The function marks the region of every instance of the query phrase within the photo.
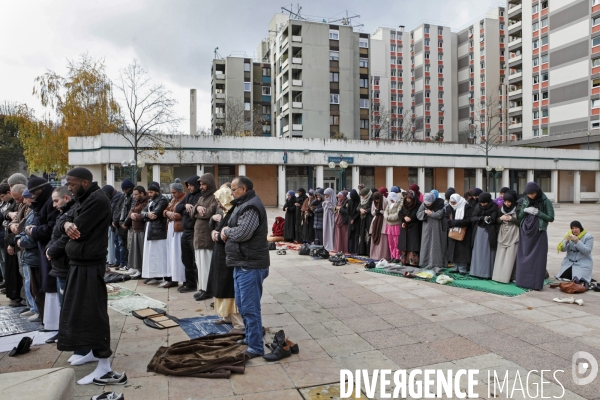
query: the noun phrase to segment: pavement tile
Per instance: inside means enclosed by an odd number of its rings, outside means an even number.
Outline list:
[[[39,346],[32,346],[29,353],[12,357],[4,356],[0,362],[0,373],[6,373],[51,368],[60,356],[60,352],[56,351],[56,345],[41,345]]]
[[[562,335],[573,338],[578,337],[585,337],[589,335],[592,335],[598,332],[598,330],[592,327],[586,326],[580,323],[580,319],[571,319],[569,320],[558,320],[541,323],[539,325],[549,330]]]
[[[499,311],[504,312],[509,312],[528,308],[524,305],[519,303],[515,303],[506,298],[501,298],[503,299],[492,300],[481,303],[480,304],[486,307]]]
[[[423,310],[415,310],[414,312],[419,315],[429,320],[429,321],[436,322],[452,320],[467,318],[467,317],[456,312],[449,308],[443,307],[439,308],[435,308]]]
[[[459,335],[465,335],[483,333],[488,332],[492,332],[495,330],[493,328],[478,321],[473,318],[466,318],[462,319],[459,319],[439,322],[438,324],[455,333]]]
[[[381,294],[388,292],[397,292],[398,288],[397,287],[387,283],[383,283],[379,280],[379,284],[370,286],[369,289],[374,293]]]
[[[278,314],[288,312],[290,311],[278,303],[269,303],[267,304],[261,304],[261,313],[262,315],[273,314]]]
[[[336,336],[332,332],[325,327],[322,323],[318,322],[316,323],[311,323],[302,325],[308,334],[314,339],[318,339],[327,337]]]
[[[544,312],[539,309],[525,309],[523,310],[517,310],[512,312],[512,316],[513,315],[520,319],[527,322],[534,323],[540,323],[552,321],[556,321],[556,317],[553,315]]]
[[[281,364],[269,364],[267,365],[260,365],[246,368],[244,374],[232,374],[231,379],[231,383],[235,395],[242,395],[252,393],[270,392],[294,388],[294,384],[291,380]]]
[[[332,357],[367,351],[374,350],[374,347],[372,346],[362,338],[356,334],[347,335],[318,339],[317,341],[320,346]]]
[[[509,329],[528,325],[528,323],[523,321],[517,317],[500,312],[497,313],[477,316],[473,317],[473,321],[474,320],[489,326],[491,328],[499,330]]]
[[[400,303],[404,308],[415,311],[420,310],[425,310],[435,308],[439,308],[439,304],[433,303],[425,299],[420,298],[411,299],[405,300]]]
[[[390,348],[386,348],[381,350],[387,357],[398,365],[401,369],[406,369],[449,361],[446,358],[436,351],[428,347],[424,344],[412,344],[408,345],[400,346]]]
[[[302,396],[297,389],[288,389],[286,390],[281,390],[270,392],[265,392],[253,394],[247,394],[243,395],[235,396],[235,400],[263,400],[267,399],[296,400],[303,400]]]
[[[467,317],[473,317],[483,315],[494,314],[498,312],[498,311],[475,303],[467,302],[466,303],[457,305],[451,307],[453,311],[457,312],[457,313]]]
[[[206,379],[190,377],[167,376],[169,395],[169,399],[191,399],[196,400],[221,399],[234,399],[234,394],[231,379]],[[136,399],[140,397],[130,397]]]
[[[153,338],[166,338],[168,335],[168,329],[162,330],[150,328],[143,323],[139,323],[137,324],[132,324],[124,325],[121,335],[120,339],[130,339]]]
[[[297,321],[293,318],[291,314],[286,312],[287,313],[278,313],[274,314],[262,315],[262,320],[263,326],[267,327],[278,326],[288,325],[297,323]]]
[[[412,299],[418,299],[418,296],[412,294],[409,291],[398,288],[395,292],[384,292],[380,293],[381,296],[397,304],[402,305],[404,301]]]
[[[354,371],[360,369],[368,369],[370,376],[374,369],[389,369],[393,371],[399,369],[399,366],[391,360],[379,350],[373,350],[362,352],[343,355],[332,357],[339,369],[348,369]]]
[[[364,307],[355,305],[354,307],[346,307],[332,308],[328,311],[333,315],[338,318],[347,318],[364,317],[368,317],[373,315],[369,310]]]
[[[427,324],[423,324],[412,326],[408,326],[400,328],[403,332],[412,337],[416,339],[420,342],[431,342],[451,338],[456,336],[455,333],[443,327],[442,325],[434,323]]]
[[[561,319],[574,318],[589,318],[593,316],[587,312],[586,312],[588,307],[581,307],[575,304],[566,304],[560,303],[555,305],[544,307],[538,309],[544,312],[553,315]]]
[[[448,360],[455,360],[482,355],[490,352],[488,350],[465,338],[461,337],[453,337],[451,338],[435,341],[431,341],[426,345],[430,348],[436,351]]]
[[[355,307],[358,305],[354,302],[346,297],[342,296],[337,296],[335,297],[331,297],[317,298],[315,301],[323,307],[323,308],[328,309],[347,307]]]
[[[336,336],[350,335],[354,334],[354,331],[344,324],[342,321],[331,320],[329,321],[325,321],[321,323],[323,326],[327,328],[330,332]]]
[[[356,333],[360,333],[379,330],[385,329],[392,328],[392,326],[379,317],[373,316],[369,317],[351,318],[346,318],[341,320],[345,325]]]
[[[394,329],[380,330],[361,333],[360,336],[377,349],[380,349],[405,345],[418,343],[419,340],[410,336],[401,330],[402,329]]]
[[[147,366],[151,360],[154,354],[156,349],[150,351],[145,354],[136,353],[131,355],[123,356],[118,355],[113,359],[112,368],[115,371],[126,371],[128,378],[146,377],[155,375],[154,372],[147,372]]]
[[[323,349],[316,340],[310,340],[302,340],[295,342],[298,346],[299,350],[299,354],[292,354],[290,357],[280,360],[280,363],[284,364],[289,363],[300,361],[312,360],[320,358],[331,358]]]
[[[167,337],[162,338],[150,338],[128,339],[121,339],[118,344],[115,351],[115,356],[124,356],[138,354],[153,354],[159,347],[163,346],[167,346]]]
[[[469,368],[482,370],[500,366],[513,365],[515,364],[496,354],[492,353],[487,353],[489,354],[480,355],[457,360],[453,361],[453,364],[455,364],[457,369],[469,369]]]
[[[168,377],[163,375],[155,375],[157,376],[139,377],[128,381],[128,383],[121,387],[116,385],[112,386],[105,386],[105,391],[114,391],[118,393],[123,393],[125,399],[131,399],[142,398],[150,400],[165,400],[169,399],[170,389]]]
[[[382,315],[381,318],[392,325],[392,326],[400,328],[403,327],[430,323],[430,321],[423,317],[413,312],[409,311],[404,311],[396,314],[390,314]]]
[[[302,387],[326,384],[331,383],[340,383],[340,370],[336,363],[331,358],[327,357],[328,358],[319,358],[307,361],[301,361],[290,363],[282,363],[283,367],[291,380],[296,387]]]
[[[362,305],[378,303],[384,303],[389,301],[386,298],[374,293],[372,293],[368,295],[363,295],[353,296],[349,297],[351,300],[358,304]]]
[[[384,303],[367,304],[363,306],[373,314],[379,316],[389,314],[394,314],[400,311],[405,311],[405,309],[393,302],[389,301]]]
[[[324,309],[318,311],[296,312],[290,312],[290,315],[300,324],[305,324],[318,322],[322,322],[330,320],[336,320],[337,318],[328,311]]]
[[[266,331],[265,340],[272,341],[273,335],[280,330],[282,329],[286,332],[286,337],[293,341],[312,339],[312,338],[308,333],[302,326],[297,323],[293,323],[288,325],[278,326],[271,326],[267,327],[265,324]]]
[[[535,325],[530,324],[529,326],[525,326],[507,329],[503,331],[512,336],[519,338],[524,341],[531,344],[537,345],[542,343],[558,341],[569,340],[568,337],[560,335],[542,327]]]

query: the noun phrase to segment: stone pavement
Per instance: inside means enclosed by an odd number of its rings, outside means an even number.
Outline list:
[[[579,296],[586,301],[583,307],[552,302],[552,298],[565,295],[556,289],[546,289],[512,298],[367,272],[357,263],[335,268],[326,260],[314,260],[291,251],[283,257],[271,252],[272,266],[262,299],[263,324],[270,339],[276,330],[283,328],[289,338],[299,344],[301,353],[275,363],[266,363],[262,358],[249,361],[245,375],[234,375],[228,380],[169,377],[146,372],[146,367],[157,347],[189,339],[179,327],[161,331],[148,328],[134,317],[126,317],[110,310],[114,370],[127,372],[130,381],[124,387],[104,388],[125,393],[126,399],[304,399],[298,389],[339,382],[341,369],[391,369],[436,368],[457,370],[463,368],[480,369],[478,392],[481,398],[488,397],[487,370],[494,370],[501,378],[508,370],[512,389],[517,370],[525,386],[527,371],[536,370],[529,378],[530,393],[513,392],[515,398],[534,397],[540,381],[540,370],[552,370],[544,373],[544,395],[573,399],[600,399],[600,376],[587,386],[576,386],[571,379],[571,358],[576,351],[586,351],[600,361],[600,293],[589,292]],[[568,228],[571,220],[577,219],[594,235],[600,221],[598,205],[562,205],[556,210],[556,220],[549,228],[549,272],[553,275],[558,271],[562,256],[556,254],[555,246]],[[209,301],[195,302],[190,294],[145,285],[138,281],[128,281],[125,286],[168,304],[168,312],[178,318],[213,314]],[[9,358],[6,353],[0,353],[0,373],[68,366],[66,361],[71,354],[58,352],[55,345],[42,345],[21,357]],[[102,392],[102,387],[89,385],[75,387],[75,399],[85,399]],[[73,367],[78,379],[91,371],[95,364]],[[320,388],[301,390],[318,398]],[[593,254],[597,266],[600,259],[600,251],[596,247]],[[269,209],[270,220],[282,211]],[[554,370],[564,370],[555,376],[566,391],[553,378]],[[6,298],[1,298],[0,305],[7,304]]]

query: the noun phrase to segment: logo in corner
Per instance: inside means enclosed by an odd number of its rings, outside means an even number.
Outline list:
[[[581,386],[586,385],[592,382],[596,377],[598,373],[598,363],[596,359],[589,353],[582,351],[578,351],[573,355],[572,362],[572,376],[574,383]],[[589,375],[585,376],[588,371],[589,371]]]

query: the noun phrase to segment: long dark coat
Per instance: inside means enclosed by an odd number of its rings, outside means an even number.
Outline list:
[[[296,197],[292,197],[286,200],[283,210],[287,213],[285,215],[284,236],[284,240],[293,242],[296,234],[296,207],[295,205],[296,201]]]
[[[422,222],[417,218],[417,214],[420,207],[421,203],[418,199],[415,199],[415,206],[409,210],[404,207],[404,206],[400,209],[399,214],[402,226],[400,232],[398,243],[398,250],[405,252],[420,252],[421,244],[422,226]],[[404,222],[404,216],[411,218],[411,222],[409,223]]]
[[[295,200],[295,204],[297,204],[300,206],[295,206],[295,233],[294,240],[297,242],[302,243],[303,239],[302,211],[302,206],[304,203],[304,201],[309,197],[305,195],[299,195]]]
[[[225,242],[222,241],[220,234],[219,233],[218,239],[214,246],[211,261],[209,276],[207,286],[209,293],[213,295],[216,298],[235,298],[234,281],[233,273],[234,269],[226,266]],[[220,233],[223,227],[227,226],[231,215],[235,207],[232,207],[217,225],[215,229]]]
[[[455,220],[455,210],[450,206],[446,208],[447,216],[449,218],[448,223],[448,228],[459,227],[466,227],[466,233],[463,241],[459,241],[449,238],[448,241],[447,257],[449,261],[456,263],[471,263],[473,227],[470,220],[474,211],[472,206],[468,202],[465,206],[463,219],[459,220]]]

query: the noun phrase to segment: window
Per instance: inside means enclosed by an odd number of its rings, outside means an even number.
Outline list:
[[[547,27],[548,25],[548,18],[545,18],[541,20],[541,27],[544,28],[542,27]]]
[[[438,73],[441,74],[443,74],[443,67],[439,67],[438,69]]]
[[[539,10],[539,4],[536,4],[532,6],[532,14],[534,14],[538,12]]]
[[[548,91],[544,91],[546,92],[542,92],[542,100],[548,99]]]
[[[532,26],[532,31],[534,32],[538,30],[539,28],[539,21],[538,23],[537,21],[533,23]]]
[[[426,92],[425,93],[425,98],[430,98],[430,92],[428,91]]]
[[[443,27],[438,27],[438,35],[442,35],[443,33]]]
[[[504,30],[504,24],[502,23],[500,24],[499,25],[499,30]]]
[[[485,94],[485,89],[484,88],[480,90],[481,96],[484,96]]]
[[[364,38],[359,38],[359,47],[363,48],[367,48],[369,47],[369,43],[368,39]]]
[[[534,93],[533,96],[533,102],[535,102],[539,101],[539,93]]]
[[[539,46],[539,39],[538,41],[537,39],[533,41],[532,44],[533,49],[537,49]]]
[[[244,71],[246,72],[250,72],[251,68],[251,67],[250,63],[244,63]]]
[[[396,57],[392,57],[390,58],[391,64],[395,64],[396,62]]]
[[[424,70],[426,72],[430,72],[430,67],[429,65],[425,65]]]
[[[361,119],[360,122],[360,129],[368,129],[369,127],[369,120],[367,119]]]
[[[427,46],[431,45],[430,44],[430,40],[429,39],[425,39],[424,41],[424,45]]]
[[[534,67],[539,65],[539,57],[535,57],[534,59],[533,57],[533,65]]]
[[[539,119],[539,110],[538,112],[537,110],[533,112],[533,119],[535,120]]]
[[[439,99],[443,99],[443,92],[438,92],[438,97]]]
[[[271,112],[271,106],[269,106],[263,105],[262,108],[262,114],[267,115],[269,115]]]
[[[542,38],[541,41],[542,46],[545,45],[549,44],[548,43],[548,36],[546,36]]]
[[[599,129],[600,127],[600,121],[595,121],[597,122],[592,122],[591,126],[593,130],[594,129]],[[600,0],[599,1],[600,3]]]
[[[269,95],[270,97],[271,93],[271,87],[267,86],[263,86],[262,89],[262,94],[265,95]]]
[[[592,46],[595,46],[600,45],[600,36],[598,36],[592,39]]]
[[[549,77],[549,76],[548,72],[546,72],[541,74],[541,78],[542,82],[544,82],[548,81]]]
[[[600,99],[596,99],[592,100],[592,108],[596,108],[600,107]]]
[[[548,134],[548,128],[542,128],[542,130],[541,131],[543,136],[547,136]]]
[[[339,104],[339,94],[330,94],[330,104]]]
[[[441,118],[439,120],[439,125],[443,125],[444,124],[444,120],[445,119]]]
[[[426,85],[430,85],[430,78],[425,78],[424,83]]]
[[[593,6],[600,4],[600,0],[593,0],[592,3]]]
[[[485,62],[481,62],[480,64],[480,68],[483,69],[485,68]]]
[[[544,55],[542,55],[541,58],[541,63],[543,64],[548,63],[548,55],[546,54]]]
[[[330,51],[329,54],[329,60],[332,61],[338,61],[339,59],[339,51]]]
[[[330,125],[339,126],[339,116],[335,115],[330,115]]]
[[[359,81],[359,87],[362,88],[368,88],[369,86],[369,82],[368,78],[360,78]]]
[[[362,68],[368,68],[368,59],[364,58],[360,58],[359,61],[359,67]]]
[[[249,82],[244,82],[244,91],[247,92],[251,91],[251,83]]]
[[[329,33],[329,39],[332,40],[339,40],[339,31],[337,30],[330,30]]]
[[[534,75],[533,78],[533,84],[538,84],[539,82],[539,75]]]
[[[367,109],[369,108],[369,100],[367,99],[359,99],[359,104],[360,108]]]
[[[599,78],[592,80],[592,87],[595,88],[600,86],[600,78]]]
[[[534,130],[533,128],[533,135],[534,137],[538,137],[539,135],[539,129],[535,128]]]
[[[430,31],[430,30],[429,26],[425,26],[427,27],[424,27],[424,33],[429,33]]]
[[[395,52],[396,50],[396,46],[395,44],[391,44],[390,46],[390,50],[391,52]]]
[[[330,72],[330,82],[339,82],[339,73],[335,72]]]
[[[438,59],[439,61],[443,61],[443,54],[438,54]]]
[[[544,1],[542,1],[541,6],[542,10],[548,8],[548,1],[546,0]]]
[[[592,60],[592,65],[593,67],[600,66],[600,58],[596,58]],[[600,0],[597,0],[599,1],[600,1]]]
[[[251,109],[251,104],[249,103],[244,103],[244,110],[246,111],[250,111]]]
[[[397,85],[398,84],[394,81],[391,82],[391,87],[392,89],[396,89]]]
[[[396,75],[396,69],[392,69],[390,73],[392,77],[395,77]]]
[[[394,32],[390,32],[390,37],[391,39],[395,39],[396,37],[396,33]]]
[[[427,124],[430,124],[430,119],[428,116],[425,120],[426,125]]]
[[[262,76],[271,76],[271,69],[269,68],[262,68]]]
[[[485,82],[485,75],[481,75],[481,82]]]
[[[398,57],[396,63],[397,64],[399,65],[402,64],[402,57]]]
[[[431,53],[427,52],[425,54],[425,59],[429,59],[430,58],[430,54]]]
[[[549,113],[548,109],[543,109],[542,112],[542,117],[544,118],[548,117]]]

